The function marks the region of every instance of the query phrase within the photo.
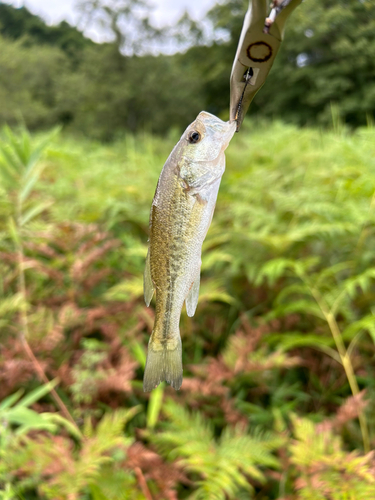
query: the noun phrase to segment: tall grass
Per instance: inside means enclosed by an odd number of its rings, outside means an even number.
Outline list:
[[[161,167],[179,137],[125,136],[110,146],[59,135],[48,139],[3,133],[0,194],[0,317],[3,347],[0,356],[0,397],[5,398],[22,387],[35,391],[37,375],[45,382],[58,376],[59,384],[50,395],[45,392],[33,409],[45,415],[65,412],[62,425],[18,437],[17,430],[24,424],[10,419],[7,434],[0,435],[0,454],[5,459],[0,469],[0,483],[7,498],[122,498],[259,498],[275,499],[374,498],[373,457],[374,437],[375,240],[374,235],[375,141],[372,127],[349,134],[342,125],[331,131],[296,128],[279,123],[243,128],[227,149],[227,164],[212,225],[204,244],[199,305],[194,319],[182,314],[181,329],[183,344],[184,380],[180,393],[163,386],[149,395],[142,393],[142,380],[147,340],[153,324],[153,310],[143,306],[142,277],[147,246],[149,209]],[[39,175],[27,193],[27,208],[14,212],[28,177],[10,187],[9,172],[16,157],[25,172],[33,150],[41,153],[34,165]]]

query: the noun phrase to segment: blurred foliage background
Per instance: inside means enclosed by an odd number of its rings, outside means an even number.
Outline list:
[[[78,6],[82,12],[82,25],[95,20],[105,26],[114,39],[113,43],[95,44],[64,21],[58,26],[48,26],[25,8],[19,9],[0,3],[0,123],[17,124],[21,118],[30,130],[45,129],[59,122],[69,131],[102,140],[109,140],[126,131],[148,131],[163,135],[170,127],[185,128],[203,108],[224,118],[228,116],[229,76],[247,4],[244,0],[233,0],[214,6],[203,23],[194,22],[185,14],[176,26],[157,30],[147,21],[147,7],[142,0],[80,0]],[[331,121],[331,103],[338,105],[342,119],[352,127],[364,125],[373,117],[375,106],[375,85],[373,78],[375,67],[375,4],[368,0],[317,0],[304,2],[295,12],[287,30],[286,37],[266,84],[256,97],[252,109],[252,117],[278,118],[300,125],[329,125]],[[189,47],[181,54],[151,56],[151,39],[156,47]],[[143,17],[136,16],[140,3],[143,8]]]
[[[0,4],[0,229],[0,500],[105,500],[250,499],[261,500],[373,500],[375,496],[375,421],[374,417],[375,293],[375,136],[374,127],[375,5],[368,0],[306,1],[293,14],[281,52],[244,125],[227,150],[227,170],[223,178],[214,219],[203,247],[201,297],[194,319],[181,314],[184,381],[178,393],[163,384],[149,395],[142,392],[142,379],[148,341],[155,313],[144,305],[142,279],[147,246],[149,209],[160,171],[182,130],[203,108],[227,119],[230,70],[246,6],[238,0],[216,5],[206,16],[211,28],[183,16],[178,25],[160,31],[151,25],[143,1],[107,3],[89,1],[79,2],[83,22],[101,20],[113,34],[113,43],[96,44],[71,25],[49,26],[26,10]],[[154,55],[148,48],[153,39],[162,45],[171,40],[180,53]]]

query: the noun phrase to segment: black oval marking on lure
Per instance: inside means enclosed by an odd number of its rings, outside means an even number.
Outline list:
[[[250,59],[255,62],[265,62],[269,60],[271,58],[272,54],[272,47],[265,42],[263,41],[259,41],[261,42],[256,42],[249,45],[247,49],[247,54],[249,58]],[[259,48],[266,48],[268,52],[262,57],[256,57],[254,53],[253,56],[251,52],[254,47],[257,53]]]

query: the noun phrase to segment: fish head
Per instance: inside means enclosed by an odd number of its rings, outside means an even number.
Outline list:
[[[236,121],[225,122],[210,113],[202,111],[196,119],[185,131],[180,140],[180,153],[186,162],[210,162],[216,160],[219,156],[223,154],[236,130]]]

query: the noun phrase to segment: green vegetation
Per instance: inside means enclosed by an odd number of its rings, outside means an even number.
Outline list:
[[[84,20],[100,19],[113,35],[114,42],[100,45],[87,40],[79,31],[65,23],[51,27],[25,9],[16,9],[0,3],[0,124],[17,125],[24,122],[30,130],[48,129],[58,123],[71,132],[103,140],[113,140],[126,131],[149,131],[163,136],[170,128],[184,129],[202,109],[227,118],[229,105],[229,77],[247,4],[246,0],[233,0],[214,6],[205,20],[212,28],[209,36],[202,26],[184,16],[177,26],[159,31],[150,26],[147,7],[143,18],[137,19],[135,15],[146,2],[139,0],[106,3],[101,0],[81,0],[80,4]],[[375,69],[375,3],[371,0],[315,0],[303,2],[294,13],[287,27],[286,38],[266,83],[252,105],[251,114],[306,125],[330,126],[331,120],[331,105],[337,106],[342,120],[353,128],[372,122],[375,108],[375,84],[373,80]],[[182,54],[152,56],[151,40],[165,48],[167,42],[173,47],[186,49]]]
[[[54,46],[59,48],[72,58],[75,59],[78,52],[85,47],[94,46],[93,42],[89,39],[84,37],[82,33],[64,21],[57,26],[49,26],[41,19],[37,16],[30,13],[26,7],[16,9],[9,5],[0,2],[0,34],[5,38],[13,40],[24,39],[26,45],[45,45]]]
[[[3,130],[0,146],[0,315],[1,337],[0,366],[0,498],[81,500],[154,499],[208,499],[369,500],[375,498],[374,461],[374,361],[375,234],[374,230],[375,138],[371,126],[349,134],[333,108],[334,130],[299,129],[282,123],[245,125],[228,148],[227,165],[212,226],[204,244],[200,301],[194,319],[182,313],[181,330],[183,345],[184,381],[180,392],[163,385],[149,395],[141,390],[147,342],[153,323],[153,308],[145,308],[142,296],[142,275],[145,261],[149,210],[160,169],[179,136],[174,131],[160,139],[147,134],[124,135],[109,146],[89,139],[78,140],[59,132],[29,136],[28,132]]]
[[[49,27],[25,8],[15,9],[0,2],[0,125],[0,189],[0,500],[183,500],[373,500],[375,496],[375,367],[375,230],[375,170],[374,93],[375,7],[371,0],[317,0],[301,4],[288,27],[287,36],[267,82],[252,105],[251,117],[227,149],[227,165],[214,218],[203,249],[201,288],[198,309],[193,319],[182,313],[184,381],[178,393],[163,383],[149,395],[141,390],[147,343],[153,325],[154,309],[144,307],[142,279],[147,247],[149,210],[160,170],[183,129],[203,108],[225,118],[229,100],[229,75],[246,6],[243,0],[233,0],[214,6],[207,17],[212,33],[185,15],[176,26],[159,32],[150,25],[147,1],[132,0],[104,5],[102,0],[79,1],[84,21],[99,19],[112,31],[113,43],[97,45],[66,23]],[[147,54],[149,39],[167,40],[186,51],[171,56]],[[256,121],[260,116],[284,119],[272,122]],[[129,19],[139,28],[129,31]],[[311,123],[315,128],[296,128]]]

